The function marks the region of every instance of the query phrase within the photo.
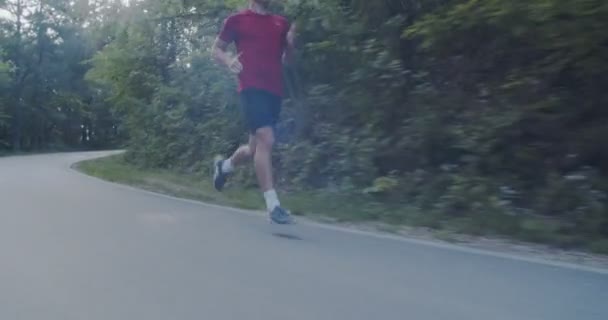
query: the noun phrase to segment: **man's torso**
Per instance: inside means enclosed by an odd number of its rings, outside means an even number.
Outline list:
[[[285,38],[289,28],[289,23],[285,18],[275,15],[262,15],[248,10],[233,15],[227,19],[226,26],[232,30],[233,38],[240,55],[239,59],[243,65],[243,70],[239,76],[239,90],[251,88],[266,90],[278,96],[283,96],[282,61],[282,57],[286,43]]]

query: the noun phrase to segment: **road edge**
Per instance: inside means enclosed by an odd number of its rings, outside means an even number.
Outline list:
[[[568,262],[556,261],[547,259],[530,257],[522,254],[499,252],[484,249],[474,248],[463,245],[448,243],[441,240],[419,239],[401,234],[391,234],[377,230],[372,231],[362,230],[352,227],[333,225],[315,221],[305,217],[298,217],[298,224],[302,224],[318,228],[362,236],[401,242],[447,250],[456,251],[464,253],[487,256],[530,263],[573,270],[608,275],[608,268],[603,268]],[[266,219],[264,212],[260,211],[242,209],[208,203],[190,199],[181,198],[139,188],[124,184],[109,181],[93,176],[89,175],[75,168],[77,164],[84,161],[96,159],[123,153],[125,151],[97,151],[89,153],[80,153],[88,156],[83,159],[71,159],[67,166],[70,171],[79,175],[110,185],[135,192],[151,195],[177,201],[196,205],[208,208],[219,209]]]

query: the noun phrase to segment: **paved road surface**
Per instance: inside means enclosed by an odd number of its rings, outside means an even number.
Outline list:
[[[110,184],[80,174],[69,169],[70,163],[100,154],[74,153],[0,158],[0,320],[100,320],[265,319],[298,320],[329,319],[496,320],[559,319],[608,320],[608,275],[599,273],[528,262],[306,225],[287,230],[302,240],[281,238],[272,234],[285,229],[271,226],[257,215],[177,200]]]

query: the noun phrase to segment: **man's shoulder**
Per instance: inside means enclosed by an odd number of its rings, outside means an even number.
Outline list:
[[[231,14],[225,19],[227,20],[236,20],[245,16],[249,13],[248,12],[247,10],[240,10],[242,11],[238,11]]]
[[[272,14],[273,18],[279,21],[287,23],[289,20],[284,16],[276,14]]]
[[[277,22],[287,25],[289,25],[289,19],[281,15],[274,14],[273,17]]]
[[[281,25],[286,30],[289,28],[290,24],[289,20],[285,17],[280,15],[272,15],[273,18],[276,24]]]
[[[253,21],[259,21],[256,15],[249,10],[243,10],[234,13],[228,16],[225,21],[230,24],[237,24],[242,23],[246,21],[252,22]],[[288,28],[290,25],[289,19],[281,15],[273,14],[269,16],[276,24],[281,25]]]
[[[255,16],[257,15],[250,10],[248,9],[244,9],[246,10],[242,10],[232,13],[226,18],[231,19],[235,19],[250,16]],[[290,21],[284,16],[277,14],[271,14],[270,16],[275,20],[287,23]]]

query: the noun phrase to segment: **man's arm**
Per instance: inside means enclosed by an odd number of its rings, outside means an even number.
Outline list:
[[[232,73],[238,74],[242,71],[243,67],[241,63],[238,58],[239,58],[240,54],[234,57],[227,51],[228,43],[222,40],[218,37],[215,41],[212,48],[213,57],[221,64],[227,67]]]
[[[227,50],[228,45],[233,42],[234,42],[237,37],[237,30],[236,26],[237,22],[236,17],[232,16],[225,20],[220,32],[213,45],[212,50],[213,57],[220,63],[228,68],[232,73],[238,74],[242,71],[243,67],[237,57],[233,57]]]
[[[284,63],[288,64],[292,64],[294,62],[295,54],[295,46],[296,26],[294,22],[293,24],[291,24],[290,28],[286,35],[286,45],[284,53],[283,58]]]

